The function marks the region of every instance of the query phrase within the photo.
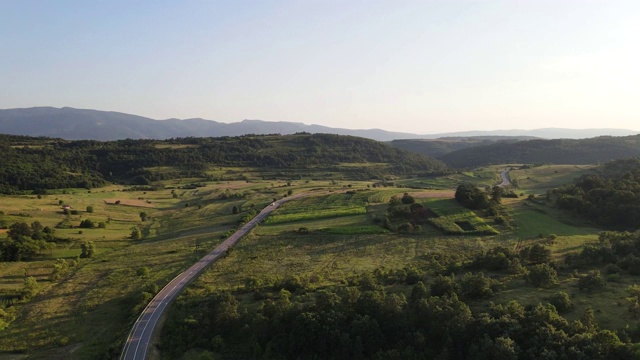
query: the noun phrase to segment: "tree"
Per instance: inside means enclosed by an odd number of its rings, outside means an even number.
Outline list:
[[[90,205],[86,207],[86,212],[89,213],[93,213],[94,211],[94,207]]]
[[[15,241],[19,241],[23,238],[27,237],[31,237],[32,233],[32,229],[27,223],[23,222],[19,222],[11,225],[7,233],[8,237]]]
[[[34,234],[31,226],[24,222],[11,224],[7,233],[7,239],[0,239],[0,260],[11,261],[20,261],[25,259],[29,259],[36,255],[41,251],[47,249],[47,244],[42,240],[44,237],[40,231],[36,235],[36,239],[32,238]],[[39,230],[40,230],[41,225],[36,221],[34,227]]]
[[[404,193],[403,198],[402,196],[401,202],[404,204],[411,204],[415,203],[415,201],[414,197],[407,193]]]
[[[492,188],[491,195],[491,201],[497,204],[500,204],[503,194],[503,188],[499,186],[495,186]]]
[[[148,218],[148,214],[146,212],[142,211],[142,213],[141,211],[139,215],[140,217],[142,222],[145,222]]]
[[[473,184],[466,183],[458,186],[455,193],[455,199],[463,206],[473,210],[485,209],[490,206],[486,193]]]
[[[239,213],[239,209],[238,207],[234,205],[232,208],[232,214],[237,214]]]

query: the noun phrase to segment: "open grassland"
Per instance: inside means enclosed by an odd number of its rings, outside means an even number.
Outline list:
[[[547,236],[553,234],[560,236],[588,235],[595,236],[600,230],[582,225],[573,225],[567,215],[557,212],[557,210],[547,208],[524,200],[512,206],[511,213],[517,229],[517,236],[522,239],[531,238],[541,234]]]
[[[475,184],[480,187],[493,186],[501,183],[500,172],[504,170],[504,166],[498,166],[494,165],[468,171],[463,171],[443,176],[431,177],[414,177],[395,181],[398,185],[415,188],[438,189],[454,189],[459,185],[463,183],[470,183]]]
[[[547,190],[567,184],[585,174],[592,172],[597,167],[593,165],[543,165],[539,166],[533,166],[529,168],[516,169],[509,172],[510,179],[516,182],[518,188],[528,193],[541,194]],[[519,167],[514,165],[514,168]]]

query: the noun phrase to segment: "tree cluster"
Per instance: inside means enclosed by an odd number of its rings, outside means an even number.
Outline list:
[[[586,175],[577,180],[576,183],[549,191],[547,197],[554,200],[556,205],[562,209],[571,211],[609,229],[628,230],[635,230],[640,228],[640,159],[619,160],[609,163],[604,166],[601,174]]]
[[[0,261],[15,261],[28,260],[50,248],[49,241],[55,241],[54,230],[48,227],[43,227],[37,220],[30,225],[24,222],[18,222],[11,225],[6,238],[0,240]]]
[[[177,357],[191,349],[201,349],[209,354],[218,353],[222,358],[265,359],[537,359],[628,359],[632,352],[631,346],[621,341],[617,332],[598,329],[592,309],[587,309],[580,320],[570,322],[559,314],[554,306],[541,304],[524,307],[514,301],[501,305],[493,305],[486,311],[474,314],[466,303],[454,293],[445,292],[437,297],[431,294],[423,283],[414,285],[408,300],[403,293],[388,293],[382,288],[370,288],[368,284],[324,289],[302,295],[283,289],[258,301],[258,305],[246,307],[234,293],[213,291],[196,298],[183,297],[178,300],[164,329],[162,350],[170,357]],[[465,281],[471,283],[482,283],[482,278],[470,276]]]

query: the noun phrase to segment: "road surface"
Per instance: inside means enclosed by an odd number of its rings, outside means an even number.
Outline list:
[[[162,289],[150,302],[143,311],[135,323],[127,339],[120,358],[122,360],[144,360],[147,356],[153,333],[156,328],[158,321],[174,299],[181,293],[185,286],[195,278],[209,265],[225,254],[227,249],[234,246],[238,241],[284,202],[307,195],[308,194],[298,194],[274,202],[266,207],[257,215],[209,253],[189,268],[177,276]]]
[[[509,171],[507,170],[504,171],[500,173],[502,179],[502,183],[497,186],[504,187],[510,185]]]

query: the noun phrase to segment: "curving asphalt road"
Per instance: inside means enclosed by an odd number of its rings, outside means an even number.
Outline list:
[[[497,186],[504,187],[510,185],[509,171],[507,170],[504,171],[500,173],[502,179],[502,183]]]
[[[198,276],[206,267],[224,255],[225,251],[236,244],[239,240],[283,203],[306,195],[308,194],[298,194],[279,200],[278,200],[266,207],[257,215],[209,253],[189,268],[177,276],[162,289],[149,303],[136,321],[127,339],[120,357],[121,360],[142,360],[146,359],[153,334],[159,320],[172,301],[181,293],[185,286]]]

